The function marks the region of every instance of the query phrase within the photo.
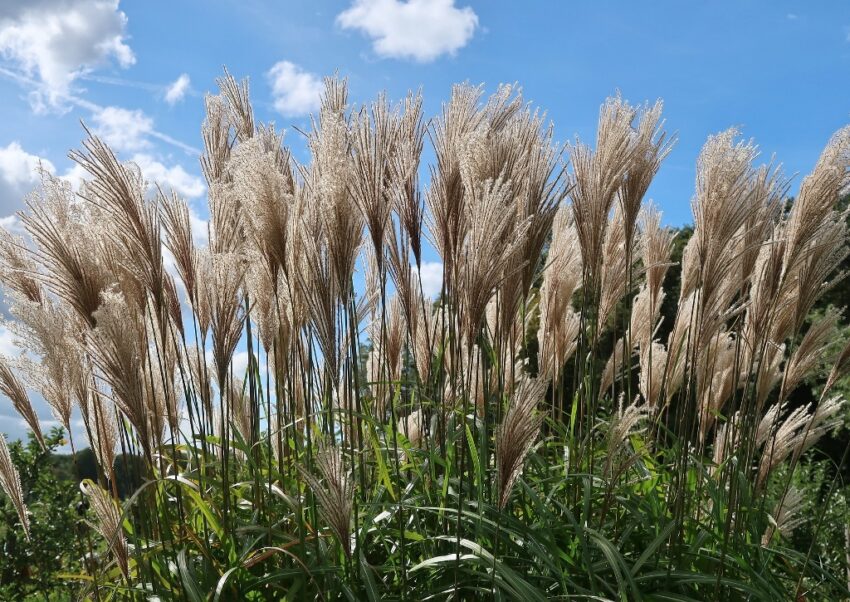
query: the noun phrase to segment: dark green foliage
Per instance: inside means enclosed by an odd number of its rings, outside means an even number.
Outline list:
[[[30,515],[31,541],[27,541],[19,527],[17,514],[6,496],[0,498],[0,600],[39,599],[62,600],[71,599],[71,594],[79,587],[76,583],[61,577],[59,573],[77,573],[81,568],[80,559],[87,553],[88,530],[83,521],[86,511],[75,480],[69,478],[72,468],[68,464],[68,457],[54,456],[51,452],[64,443],[62,430],[57,428],[44,437],[49,451],[43,451],[32,435],[27,443],[17,442],[10,443],[10,452],[20,475],[22,487]]]

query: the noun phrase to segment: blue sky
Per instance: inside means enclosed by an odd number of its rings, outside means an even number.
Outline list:
[[[12,216],[36,181],[32,169],[38,162],[73,181],[80,176],[66,156],[82,139],[81,119],[114,145],[120,157],[137,161],[147,176],[188,196],[202,220],[204,188],[197,159],[205,91],[211,91],[225,64],[237,77],[249,76],[257,117],[286,129],[297,156],[303,156],[303,140],[292,127],[307,128],[309,111],[315,108],[321,76],[335,73],[348,77],[352,102],[370,101],[382,89],[397,100],[410,89],[423,89],[426,115],[435,115],[456,82],[483,83],[490,92],[501,82],[519,82],[527,99],[548,112],[560,141],[593,137],[600,102],[618,90],[633,103],[664,98],[667,127],[680,139],[649,191],[670,224],[689,223],[695,159],[707,135],[735,126],[759,144],[765,161],[775,154],[794,178],[793,193],[832,133],[850,120],[850,3],[837,1],[599,2],[505,2],[465,0],[347,0],[337,2],[230,0],[3,0],[0,13],[0,224],[17,227]],[[16,435],[20,428],[5,408],[0,411],[0,430]],[[0,351],[12,351],[8,333],[0,333]]]

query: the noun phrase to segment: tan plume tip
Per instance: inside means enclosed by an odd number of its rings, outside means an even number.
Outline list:
[[[399,432],[403,433],[413,447],[418,446],[421,442],[425,434],[425,419],[422,409],[417,409],[405,417],[399,419],[397,427]]]
[[[323,480],[321,481],[302,467],[301,472],[319,502],[323,515],[329,526],[336,535],[346,554],[350,556],[351,548],[349,533],[353,507],[354,487],[351,477],[345,466],[341,450],[333,446],[328,446],[320,450],[315,456],[315,464]]]
[[[496,434],[496,452],[498,475],[499,507],[504,509],[510,496],[511,491],[522,470],[524,461],[532,446],[542,424],[544,416],[535,412],[538,403],[543,397],[548,387],[548,380],[525,377],[516,388],[503,422],[498,428]]]
[[[850,371],[850,339],[849,339],[836,358],[825,385],[823,395],[827,394],[835,384],[837,382]]]
[[[621,393],[617,412],[612,422],[609,433],[611,444],[613,446],[608,453],[614,452],[633,434],[640,432],[640,424],[644,417],[650,412],[646,405],[639,405],[639,397],[635,398],[632,403],[625,404],[625,395]]]
[[[122,528],[122,512],[107,491],[98,486],[87,478],[80,483],[80,489],[89,499],[95,520],[90,526],[101,535],[106,542],[109,550],[114,556],[122,573],[125,577],[129,577],[129,555],[127,543]]]
[[[777,503],[775,508],[769,518],[771,524],[766,529],[761,542],[762,546],[767,547],[770,543],[776,530],[784,537],[790,537],[795,529],[807,521],[803,513],[805,509],[805,501],[801,492],[795,488],[792,487]]]
[[[225,69],[224,76],[216,80],[221,92],[221,100],[227,116],[227,121],[235,128],[238,141],[243,142],[251,138],[255,132],[253,110],[250,102],[249,85],[247,77],[239,82]]]
[[[11,400],[15,409],[27,423],[36,438],[43,449],[46,449],[39,421],[23,384],[18,377],[14,374],[5,358],[0,357],[0,391]]]
[[[5,437],[0,434],[0,485],[10,499],[16,510],[23,529],[28,540],[30,539],[28,511],[24,501],[19,472],[12,461]]]
[[[37,268],[36,262],[32,259],[31,254],[25,246],[22,238],[13,236],[4,228],[0,228],[0,281],[11,290],[34,302],[42,302],[42,291],[40,283],[36,280]]]

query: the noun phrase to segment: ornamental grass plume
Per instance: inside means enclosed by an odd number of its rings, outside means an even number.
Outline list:
[[[107,292],[102,295],[102,303],[95,315],[98,326],[90,333],[89,346],[91,359],[104,383],[109,387],[111,399],[136,431],[141,445],[150,459],[161,434],[157,432],[159,420],[154,408],[150,407],[145,376],[144,347],[144,326],[129,308],[125,298],[118,292]]]
[[[80,490],[88,498],[94,516],[90,526],[106,541],[107,548],[114,557],[119,568],[125,579],[129,579],[129,552],[122,526],[123,519],[121,510],[109,493],[87,478],[80,483]]]
[[[20,218],[37,249],[32,255],[43,268],[38,277],[52,293],[75,310],[83,320],[93,324],[93,314],[100,304],[100,295],[111,284],[109,258],[104,248],[108,243],[103,241],[96,221],[89,212],[79,210],[69,185],[49,175],[44,175],[41,193],[31,195],[27,200],[28,211]]]
[[[791,391],[795,390],[806,378],[820,368],[825,359],[835,335],[839,317],[835,310],[830,309],[824,316],[810,325],[802,339],[789,358],[784,369],[784,374],[779,395],[780,402],[786,400]]]
[[[110,480],[114,478],[115,451],[119,440],[119,427],[113,407],[99,390],[88,392],[87,399],[79,402],[79,406],[82,414],[89,440],[90,446],[101,469]]]
[[[235,136],[240,142],[244,142],[252,137],[255,132],[253,109],[250,99],[249,80],[246,78],[239,82],[225,68],[223,77],[217,79],[216,81],[221,91],[221,96],[227,112],[227,121],[234,130]]]
[[[770,516],[771,523],[766,529],[761,541],[762,546],[767,547],[770,543],[775,533],[778,532],[783,538],[789,538],[795,530],[806,522],[805,510],[806,506],[803,493],[795,488],[791,488],[776,506]]]
[[[635,109],[619,97],[607,99],[600,110],[595,151],[582,142],[577,142],[570,150],[571,161],[573,168],[573,184],[570,195],[581,253],[584,283],[590,294],[595,295],[599,282],[608,217],[624,181],[630,162],[634,154],[632,122],[635,116]]]
[[[286,266],[290,213],[295,192],[295,177],[292,171],[292,161],[288,151],[282,146],[283,138],[272,130],[265,130],[262,134],[252,138],[234,148],[227,164],[227,174],[231,178],[233,194],[239,198],[244,208],[244,224],[246,232],[264,259],[270,271],[274,273]]]
[[[390,220],[396,196],[400,192],[392,189],[393,184],[401,185],[403,183],[389,174],[397,161],[396,154],[400,151],[401,139],[399,135],[400,122],[398,111],[391,108],[385,96],[382,95],[368,110],[364,109],[355,117],[352,132],[352,199],[359,209],[370,235],[376,258],[380,261],[383,256],[385,232],[392,224]]]
[[[664,122],[662,118],[663,102],[659,100],[650,106],[648,103],[638,108],[636,116],[637,124],[634,128],[635,134],[632,140],[633,151],[627,176],[617,194],[619,207],[623,215],[626,254],[631,257],[636,224],[642,211],[645,196],[663,161],[675,145],[676,136],[668,136],[664,130]]]
[[[12,460],[6,440],[4,436],[0,435],[0,486],[9,498],[13,505],[17,513],[22,528],[28,541],[30,538],[30,528],[28,512],[24,499],[24,494],[21,485],[20,475]]]
[[[35,303],[40,303],[42,299],[42,286],[36,278],[38,267],[36,263],[27,251],[26,243],[20,236],[14,236],[3,228],[0,232],[0,278],[6,288],[14,294]]]
[[[464,309],[462,326],[465,340],[470,343],[474,340],[483,324],[487,306],[497,287],[504,277],[503,269],[527,232],[528,222],[516,224],[516,214],[510,203],[510,191],[508,185],[500,180],[488,180],[467,191],[469,195],[467,220],[470,225],[461,249],[461,256],[457,283],[459,302]],[[493,241],[500,241],[494,249]]]
[[[628,292],[629,276],[632,266],[627,264],[630,257],[626,247],[627,240],[626,227],[622,211],[617,205],[613,211],[613,215],[607,226],[603,248],[603,253],[601,271],[597,330],[603,330],[611,315],[624,295]]]
[[[832,218],[836,202],[847,186],[850,175],[848,168],[848,158],[850,158],[850,126],[846,126],[834,134],[823,151],[813,171],[803,179],[798,197],[792,205],[788,219],[788,240],[785,253],[785,264],[791,269],[805,258],[814,241],[819,235],[822,228],[834,222]]]
[[[640,433],[644,428],[642,424],[651,412],[651,408],[644,405],[639,405],[639,398],[628,404],[624,403],[625,396],[621,393],[617,410],[608,428],[607,458],[604,473],[610,477],[616,477],[639,458],[637,453],[632,453],[624,459],[623,454],[631,436]]]
[[[757,485],[763,484],[770,473],[793,453],[798,456],[815,444],[823,435],[839,426],[841,418],[835,416],[845,404],[845,400],[837,396],[822,400],[812,412],[810,408],[804,406],[792,411],[777,429],[773,435],[769,436],[764,445],[758,472]]]
[[[633,304],[630,331],[634,345],[640,347],[647,345],[654,334],[655,329],[665,297],[663,286],[665,277],[671,264],[671,256],[674,233],[672,229],[661,226],[661,213],[653,204],[646,204],[639,217],[638,253],[645,276],[645,281]]]
[[[354,492],[354,483],[345,465],[341,450],[337,447],[328,445],[319,450],[316,454],[314,461],[322,480],[302,467],[301,472],[319,502],[326,521],[336,536],[346,555],[351,555],[350,527],[352,515],[352,504]]]
[[[53,415],[66,429],[70,430],[71,415],[78,383],[84,376],[86,369],[83,347],[84,327],[78,317],[65,306],[46,299],[39,303],[20,300],[11,306],[11,310],[17,319],[11,327],[18,336],[23,346],[31,352],[31,357],[22,357],[19,362],[28,385],[40,393],[50,407]]]
[[[656,341],[653,341],[649,344],[641,347],[639,356],[640,368],[640,377],[639,386],[642,396],[650,407],[657,408],[662,400],[662,388],[664,383],[665,367],[667,363],[668,355],[664,345]]]
[[[39,421],[30,399],[23,384],[11,368],[7,358],[0,357],[0,392],[10,399],[15,409],[25,421],[33,433],[42,448],[46,449],[42,432]]]
[[[513,487],[522,472],[523,462],[530,451],[539,432],[544,415],[537,413],[537,406],[549,384],[546,379],[525,378],[515,388],[504,418],[496,433],[496,441],[495,448],[497,468],[498,506],[503,509],[509,500]]]
[[[160,304],[164,302],[164,270],[159,215],[156,204],[145,199],[146,186],[139,169],[133,165],[121,164],[111,149],[96,136],[91,134],[83,143],[83,150],[70,152],[70,158],[76,162],[92,176],[92,180],[84,187],[80,195],[90,205],[97,208],[110,223],[107,236],[118,261]]]

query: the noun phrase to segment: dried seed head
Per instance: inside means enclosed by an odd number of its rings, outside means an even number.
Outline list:
[[[88,497],[95,520],[90,524],[101,536],[106,542],[109,550],[114,556],[119,567],[125,578],[129,578],[129,552],[122,525],[123,520],[121,511],[108,492],[97,485],[87,478],[80,483],[81,492]]]
[[[801,443],[804,437],[804,432],[808,430],[806,426],[811,424],[812,417],[805,405],[791,412],[773,433],[767,438],[762,452],[756,484],[761,486],[772,471],[784,461]]]
[[[649,204],[644,207],[640,215],[640,222],[639,254],[646,276],[646,286],[649,292],[649,298],[654,311],[660,311],[662,287],[665,276],[670,263],[674,233],[672,229],[661,226],[661,214],[653,205]]]
[[[658,408],[665,377],[665,370],[667,362],[667,351],[663,344],[653,340],[650,345],[641,346],[639,356],[640,368],[639,389],[648,406],[652,408]]]
[[[30,539],[28,511],[24,499],[19,473],[12,461],[10,453],[4,436],[0,435],[0,486],[10,499],[17,513],[23,529],[28,541]]]
[[[619,205],[624,216],[626,241],[629,255],[631,254],[631,247],[635,225],[639,215],[644,197],[663,161],[672,149],[676,137],[668,138],[663,129],[664,123],[661,117],[663,104],[659,99],[651,107],[648,103],[640,107],[637,112],[638,123],[635,128],[635,134],[632,139],[633,150],[627,174],[618,193]]]
[[[458,291],[463,309],[462,316],[465,341],[473,342],[485,318],[487,305],[504,276],[504,267],[527,232],[528,222],[517,224],[514,208],[510,203],[511,193],[508,185],[500,180],[486,182],[469,191],[468,218],[470,226],[463,248],[459,274]]]
[[[244,280],[245,264],[241,257],[233,254],[217,253],[202,253],[199,264],[203,269],[203,276],[200,280],[200,295],[210,312],[210,325],[212,333],[213,357],[219,382],[224,382],[228,372],[228,368],[240,338],[245,317],[244,306],[241,293]]]
[[[145,327],[143,318],[130,309],[124,296],[114,291],[103,292],[101,305],[95,315],[98,325],[90,334],[87,346],[92,362],[109,388],[110,397],[136,430],[148,458],[152,457],[152,452],[158,438],[157,425],[151,422],[157,417],[149,411],[147,376],[145,372]]]
[[[221,92],[221,97],[229,124],[233,126],[236,131],[236,138],[243,143],[253,137],[255,132],[253,112],[250,99],[248,78],[238,82],[225,68],[223,77],[216,79]]]
[[[543,397],[549,384],[547,379],[535,379],[524,376],[515,389],[502,423],[498,428],[496,434],[496,456],[499,492],[498,501],[500,508],[504,508],[508,501],[513,487],[521,472],[525,458],[531,449],[543,421],[543,415],[536,412],[537,405]]]
[[[100,302],[100,294],[113,282],[110,250],[112,246],[105,232],[105,220],[95,219],[78,205],[69,184],[47,174],[42,174],[42,188],[27,199],[28,213],[22,215],[22,221],[35,245],[34,256],[43,269],[39,277],[56,296],[69,305],[88,323],[93,324],[92,314],[96,311]]]
[[[354,491],[354,483],[345,465],[341,450],[334,446],[327,446],[316,453],[315,464],[322,478],[322,482],[314,475],[301,468],[302,475],[310,486],[320,505],[325,519],[332,530],[336,535],[346,554],[351,555],[350,528]]]
[[[210,187],[221,179],[231,151],[230,126],[227,113],[227,103],[223,96],[207,94],[204,99],[206,112],[206,116],[201,129],[204,145],[204,153],[200,160],[203,173]]]
[[[611,220],[606,231],[601,268],[601,285],[598,309],[598,317],[597,330],[603,329],[619,302],[626,293],[629,282],[631,266],[627,265],[626,240],[625,226],[622,211],[616,206]]]
[[[115,449],[119,438],[118,425],[114,409],[114,405],[106,400],[101,392],[98,391],[88,397],[88,403],[85,409],[80,408],[87,425],[87,430],[90,435],[90,445],[101,468],[108,478],[112,478],[111,473],[113,469],[115,458]]]
[[[255,137],[237,146],[232,153],[227,169],[233,184],[233,192],[240,198],[246,234],[252,238],[264,257],[271,270],[283,269],[286,264],[289,213],[291,209],[294,191],[289,152],[281,149],[281,140],[272,130],[261,136]]]
[[[22,382],[18,378],[12,370],[7,359],[0,356],[0,392],[10,399],[15,409],[25,421],[32,431],[44,451],[46,448],[38,419],[25,388]]]
[[[64,304],[57,304],[45,298],[41,304],[22,300],[12,306],[12,313],[17,319],[12,325],[13,332],[17,334],[25,347],[37,360],[22,357],[19,362],[29,385],[40,392],[50,406],[54,415],[66,429],[70,430],[70,420],[75,391],[85,369],[85,360],[83,356],[83,327],[78,316]]]
[[[625,177],[634,153],[632,121],[636,110],[619,97],[608,98],[601,108],[595,150],[580,142],[576,143],[570,151],[573,168],[574,185],[570,194],[581,251],[585,285],[594,295],[599,283],[599,274],[608,217]]]
[[[177,271],[187,292],[190,302],[195,304],[197,279],[197,263],[196,250],[193,243],[193,236],[189,208],[186,202],[172,193],[169,197],[160,193],[159,203],[163,226],[166,236],[163,243],[171,253],[174,259]]]
[[[0,281],[4,286],[27,299],[34,302],[42,302],[42,291],[41,284],[37,281],[38,266],[25,246],[23,239],[12,235],[4,228],[0,228]]]
[[[412,446],[417,447],[422,443],[425,436],[425,419],[422,409],[418,409],[408,414],[405,418],[400,418],[397,427],[398,431],[404,434]]]
[[[832,211],[847,186],[850,166],[850,126],[846,126],[834,134],[822,153],[812,173],[803,179],[798,197],[793,204],[788,219],[788,240],[785,263],[791,269],[805,255],[805,251],[817,237],[820,229],[831,221]]]
[[[770,543],[776,530],[785,538],[790,537],[795,529],[806,522],[806,518],[804,514],[806,504],[803,495],[798,489],[791,487],[783,497],[779,500],[770,517],[771,525],[767,527],[761,541],[762,546],[767,547]]]
[[[606,463],[604,472],[611,477],[618,475],[636,459],[637,455],[633,454],[624,460],[623,453],[631,436],[642,432],[641,424],[650,413],[650,409],[646,404],[640,405],[637,398],[627,406],[624,402],[624,394],[620,393],[617,413],[613,417],[608,429],[608,447]]]

